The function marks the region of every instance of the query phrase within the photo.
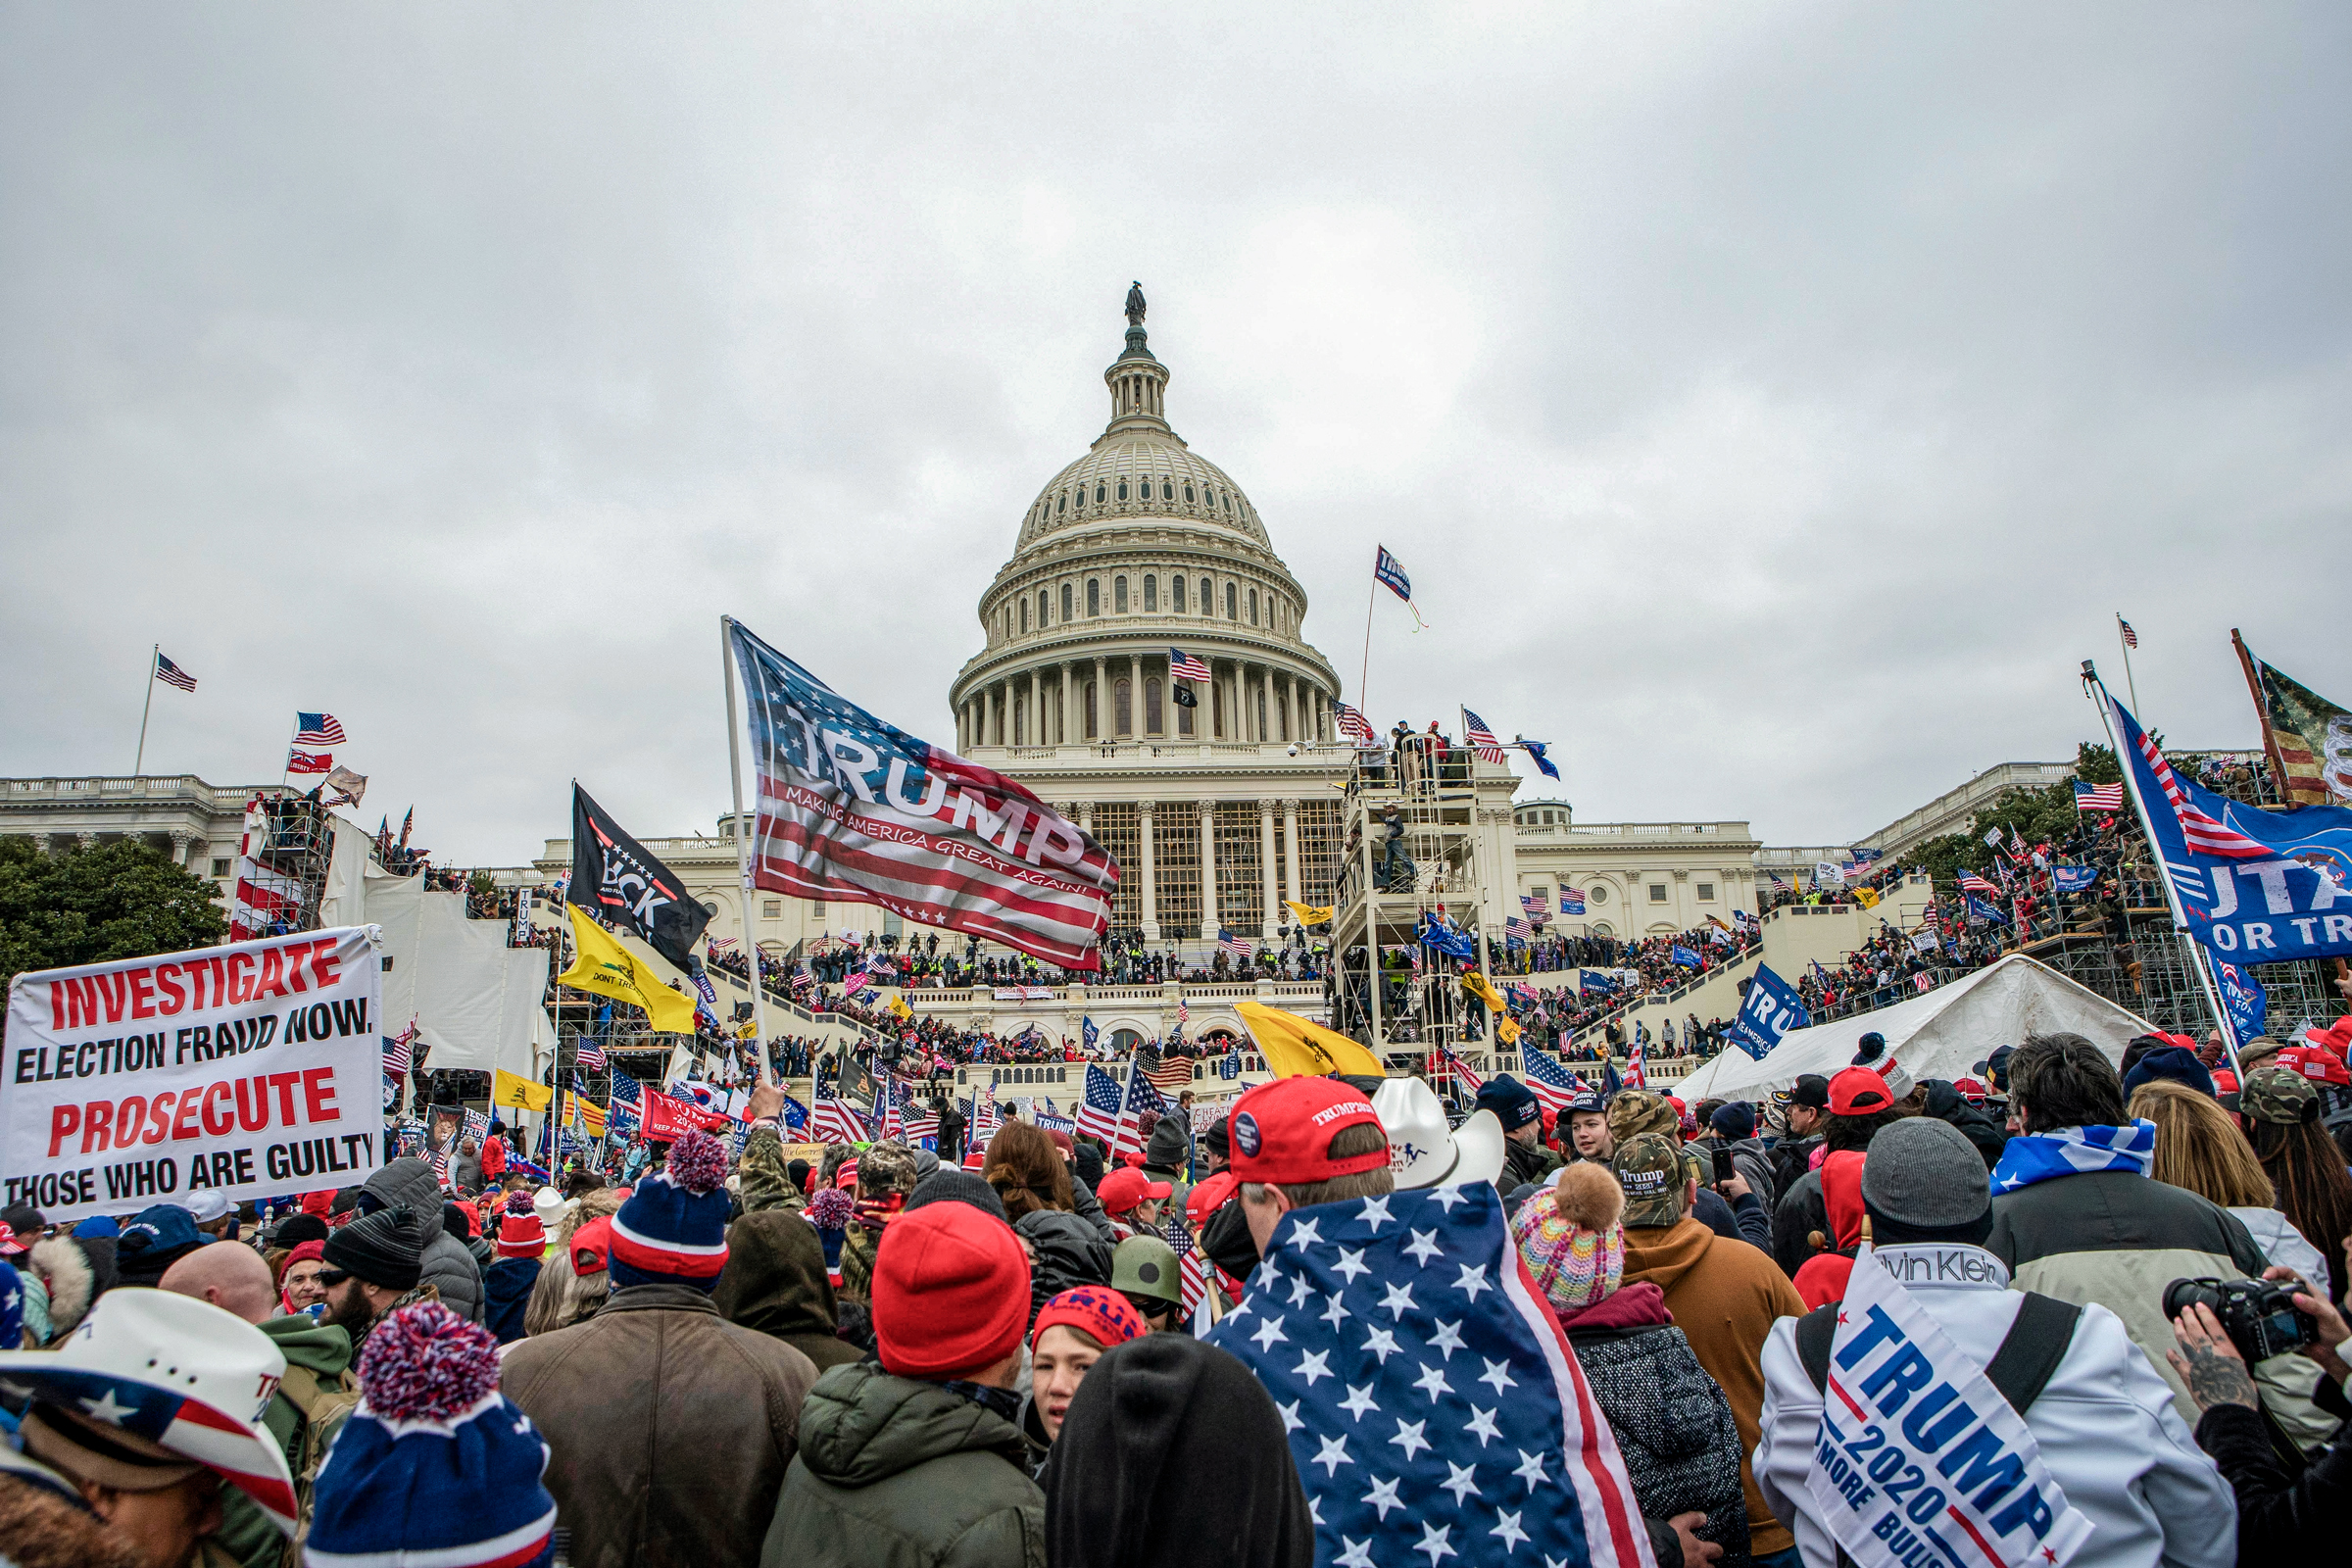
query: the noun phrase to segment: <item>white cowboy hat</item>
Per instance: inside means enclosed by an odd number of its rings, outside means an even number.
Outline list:
[[[1391,1161],[1396,1188],[1403,1190],[1494,1181],[1504,1167],[1505,1136],[1499,1121],[1492,1111],[1478,1110],[1457,1129],[1449,1129],[1444,1107],[1427,1083],[1415,1076],[1387,1079],[1373,1095],[1373,1105],[1390,1140]]]

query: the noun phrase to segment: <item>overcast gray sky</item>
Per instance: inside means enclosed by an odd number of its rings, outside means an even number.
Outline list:
[[[1353,682],[1374,542],[1404,560],[1432,630],[1381,605],[1369,694],[1375,719],[1455,720],[1456,705],[1554,745],[1581,819],[1749,818],[1768,843],[1845,842],[1999,760],[2062,758],[2097,725],[2073,677],[2082,657],[2116,666],[2115,611],[2136,623],[2145,713],[2181,743],[2250,746],[2256,733],[2227,630],[2325,693],[2350,702],[2352,311],[2352,7],[2312,5],[1153,7],[156,6],[13,3],[0,18],[0,773],[126,771],[151,642],[202,678],[196,695],[158,691],[147,767],[237,784],[270,777],[296,707],[337,712],[370,797],[451,863],[514,863],[567,829],[565,781],[576,775],[641,836],[707,829],[727,799],[715,617],[727,611],[886,717],[952,744],[947,682],[981,641],[974,607],[1039,486],[1101,431],[1127,281],[1143,279],[1175,427],[1249,491],[1311,599],[1306,633]]]

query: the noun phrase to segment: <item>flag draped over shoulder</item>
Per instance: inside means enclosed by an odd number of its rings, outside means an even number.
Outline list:
[[[1097,970],[1119,869],[1101,845],[1015,781],[913,737],[851,703],[740,625],[729,623],[730,639],[747,701],[747,725],[760,790],[753,881],[760,888],[817,900],[875,904],[906,918],[993,940],[1067,969]]]
[[[576,905],[568,909],[577,948],[575,962],[558,978],[558,983],[636,1004],[645,1010],[654,1032],[693,1034],[696,1009],[692,999],[665,986]]]
[[[1316,1562],[1352,1568],[1425,1560],[1452,1567],[1511,1563],[1653,1568],[1655,1561],[1621,1454],[1559,1327],[1536,1298],[1490,1183],[1408,1191],[1296,1209],[1282,1217],[1243,1302],[1202,1337],[1247,1363],[1274,1399],[1316,1519]]]

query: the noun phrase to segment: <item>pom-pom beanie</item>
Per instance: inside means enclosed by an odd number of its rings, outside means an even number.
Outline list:
[[[665,1170],[639,1182],[630,1198],[612,1218],[610,1271],[614,1290],[654,1283],[688,1285],[707,1293],[714,1289],[727,1257],[725,1235],[731,1204],[722,1185],[729,1161],[721,1145],[707,1133],[692,1129],[673,1143]]]
[[[1590,1161],[1568,1165],[1553,1185],[1542,1189],[1522,1204],[1511,1223],[1520,1254],[1535,1282],[1556,1309],[1563,1312],[1592,1306],[1614,1293],[1622,1282],[1625,1258],[1624,1193],[1608,1168]]]
[[[545,1229],[529,1198],[517,1192],[509,1199],[499,1224],[495,1250],[498,1257],[513,1259],[537,1259],[544,1255],[548,1241]]]
[[[905,1215],[886,1230],[875,1257],[870,1296],[878,1357],[886,1370],[899,1377],[949,1382],[983,1370],[1016,1351],[1029,1321],[1031,1265],[1014,1230],[966,1203],[943,1201]]]
[[[329,1462],[318,1475],[305,1560],[314,1565],[355,1562],[430,1562],[438,1568],[530,1568],[553,1561],[557,1504],[542,1482],[550,1450],[521,1409],[499,1392],[500,1364],[494,1336],[436,1301],[419,1301],[387,1315],[368,1336],[359,1362],[363,1400],[339,1431]]]

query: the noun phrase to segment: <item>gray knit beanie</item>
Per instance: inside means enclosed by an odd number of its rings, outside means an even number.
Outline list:
[[[1968,1225],[1982,1218],[1989,1208],[1990,1195],[1983,1158],[1959,1129],[1931,1116],[1902,1119],[1881,1129],[1869,1144],[1862,1180],[1863,1199],[1870,1211],[1918,1230],[1936,1231]]]

